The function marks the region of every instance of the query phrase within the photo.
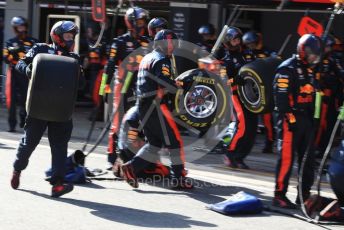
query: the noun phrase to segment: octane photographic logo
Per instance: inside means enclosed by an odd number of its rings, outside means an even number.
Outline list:
[[[164,88],[164,95],[162,100],[158,96],[159,92],[155,89],[141,96],[141,101],[152,97],[152,102],[140,119],[138,108],[133,108],[137,99],[136,91],[137,75],[139,71],[138,62],[147,54],[153,50],[153,42],[145,46],[135,50],[122,61],[118,72],[122,74],[122,79],[119,79],[118,74],[114,78],[112,85],[119,87],[116,91],[121,93],[117,97],[115,105],[110,109],[112,118],[115,114],[119,127],[117,128],[118,146],[122,154],[129,158],[136,154],[141,147],[146,143],[144,134],[145,126],[154,124],[154,130],[158,130],[152,135],[162,146],[150,146],[149,150],[139,156],[145,160],[154,163],[162,156],[170,155],[171,165],[181,165],[180,159],[186,162],[193,162],[201,158],[216,146],[220,139],[222,130],[229,124],[231,115],[230,90],[226,84],[226,80],[204,68],[188,70],[178,75],[179,67],[187,62],[196,67],[198,66],[199,55],[208,56],[198,45],[178,39],[178,47],[174,51],[171,61],[171,70],[162,67],[162,76],[169,77],[168,71],[172,71],[170,77],[177,82],[174,86],[167,83],[152,74],[145,73],[145,78],[152,80]],[[180,143],[180,148],[174,148],[176,140]],[[130,115],[125,113],[130,109]],[[162,162],[166,163],[164,157]]]

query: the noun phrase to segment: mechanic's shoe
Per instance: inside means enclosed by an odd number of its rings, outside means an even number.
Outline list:
[[[11,128],[7,131],[10,132],[14,132],[12,133],[16,132],[16,129],[15,128]]]
[[[19,126],[20,128],[24,128],[25,124],[25,119],[23,119],[22,121],[21,119]]]
[[[159,161],[156,163],[156,167],[155,171],[156,170],[158,175],[165,176],[169,176],[170,174],[170,169],[164,165],[160,162]],[[185,176],[187,173],[188,172],[185,172]]]
[[[110,162],[107,162],[105,168],[105,170],[109,171],[113,170],[113,168],[114,164]]]
[[[164,177],[166,177],[170,175],[170,169],[164,165],[159,161],[158,160],[155,164],[155,167],[152,169],[146,169],[143,171],[147,174],[154,175],[158,175]]]
[[[275,195],[275,196],[272,201],[272,205],[276,207],[287,209],[295,209],[298,207],[293,203],[284,195]]]
[[[121,178],[123,178],[123,173],[121,169],[121,165],[124,163],[119,159],[117,159],[115,163],[113,165],[112,169],[114,176]]]
[[[262,153],[273,153],[273,142],[266,142],[264,148],[262,149]]]
[[[303,196],[303,200],[304,202],[310,197],[310,193],[306,193],[301,196]],[[297,206],[301,205],[301,202],[298,194],[295,201],[296,205],[299,205]]]
[[[117,158],[117,154],[115,153],[109,153],[108,151],[107,156],[107,161],[106,170],[111,171],[112,171],[114,163],[116,162]]]
[[[171,185],[173,189],[192,189],[194,187],[193,182],[190,178],[185,177],[175,178],[172,177]]]
[[[236,162],[238,168],[241,169],[250,169],[250,167],[242,160],[237,159]]]
[[[52,197],[56,198],[61,196],[72,191],[74,187],[73,184],[67,184],[59,183],[55,185],[54,184],[52,188],[51,197]]]
[[[14,170],[12,175],[11,182],[11,186],[13,189],[17,189],[19,187],[20,181],[20,174],[22,173]]]
[[[238,165],[236,161],[237,160],[231,159],[227,156],[225,154],[224,159],[223,161],[225,165],[231,168],[238,168]]]
[[[138,181],[133,169],[133,167],[129,162],[127,163],[122,165],[121,167],[122,173],[123,171],[123,176],[127,183],[134,188],[138,188],[139,186]]]

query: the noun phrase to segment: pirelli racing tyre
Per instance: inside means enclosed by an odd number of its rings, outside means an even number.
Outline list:
[[[240,69],[239,76],[244,80],[245,84],[238,86],[238,92],[240,99],[246,108],[253,113],[260,114],[270,112],[273,108],[273,102],[272,87],[275,71],[279,65],[282,61],[281,59],[273,57],[269,57],[264,59],[258,59],[252,62],[245,65]]]
[[[231,106],[229,87],[227,87],[224,81],[217,75],[208,71],[200,69],[192,69],[181,74],[176,80],[182,83],[182,89],[177,90],[174,103],[175,115],[180,120],[187,125],[184,127],[192,127],[202,131],[206,130],[213,125],[230,118],[230,104]]]
[[[29,116],[39,119],[48,121],[63,122],[71,119],[77,95],[78,85],[78,80],[80,72],[79,64],[77,60],[70,57],[47,54],[39,54],[35,56],[33,62],[32,75],[29,84],[27,99],[26,104],[26,109]]]

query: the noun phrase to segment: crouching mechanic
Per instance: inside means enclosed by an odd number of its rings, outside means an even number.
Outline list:
[[[313,69],[320,59],[321,47],[321,40],[316,35],[306,34],[299,39],[297,47],[297,54],[283,62],[278,68],[276,74],[273,85],[273,90],[275,102],[275,109],[278,115],[277,122],[277,128],[278,148],[279,157],[276,169],[276,180],[273,205],[282,208],[296,208],[296,205],[289,200],[286,196],[293,164],[293,160],[296,153],[299,167],[299,171],[306,150],[310,142],[310,135],[309,133],[312,129],[313,123],[315,96],[315,78]],[[313,153],[309,152],[303,173],[303,187],[301,191],[305,201],[309,196],[314,177]],[[296,198],[296,204],[300,200]]]
[[[11,185],[13,189],[17,189],[19,186],[21,171],[27,167],[30,156],[39,143],[44,132],[48,127],[48,137],[51,148],[52,158],[52,174],[50,182],[53,186],[51,196],[54,197],[58,197],[73,190],[73,185],[63,183],[65,172],[65,164],[67,156],[67,146],[70,139],[73,126],[72,120],[65,122],[54,122],[38,119],[28,116],[27,115],[24,131],[24,135],[19,144],[15,161],[13,175],[11,181]],[[73,53],[75,36],[78,34],[78,28],[72,21],[60,21],[55,23],[50,32],[50,36],[54,44],[50,45],[43,43],[38,43],[26,54],[24,58],[20,60],[16,66],[16,69],[21,73],[26,74],[27,78],[31,78],[31,73],[32,63],[35,56],[40,53],[46,53],[71,57],[79,60],[79,56],[75,53]]]
[[[145,139],[143,131],[140,127],[140,120],[139,115],[138,106],[133,106],[135,107],[130,108],[124,116],[122,121],[118,138],[118,146],[119,158],[114,165],[113,169],[114,175],[119,177],[123,176],[120,169],[120,165],[124,162],[125,163],[132,159],[136,154],[142,148],[145,143]],[[161,163],[159,158],[157,157],[156,161],[151,163],[144,169],[140,173],[136,175],[137,177],[144,178],[156,176],[166,177],[170,175],[170,169],[166,166]]]
[[[148,142],[142,147],[134,158],[121,167],[126,181],[133,187],[138,188],[138,182],[136,174],[147,167],[151,162],[155,162],[159,150],[164,147],[170,150],[172,176],[172,186],[176,188],[184,188],[188,189],[193,187],[192,183],[186,179],[186,172],[184,166],[185,162],[183,146],[182,140],[179,131],[169,107],[169,100],[172,96],[170,92],[175,91],[177,86],[171,74],[171,63],[170,58],[174,50],[178,44],[176,35],[171,30],[161,30],[156,35],[154,39],[154,50],[143,58],[139,68],[137,84],[137,94],[138,96],[137,103],[139,110],[139,114],[143,129]]]

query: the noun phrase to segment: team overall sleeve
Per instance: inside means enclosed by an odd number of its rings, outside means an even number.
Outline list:
[[[292,92],[291,89],[292,80],[290,71],[289,71],[285,69],[281,69],[276,73],[275,78],[273,84],[273,89],[275,100],[275,105],[278,111],[282,113],[291,113],[292,111],[292,105],[291,107],[292,102],[290,96]]]
[[[176,87],[176,84],[173,78],[170,59],[165,58],[167,59],[165,59],[158,61],[154,67],[154,75],[155,75],[157,80],[156,81],[160,87],[165,88],[169,89],[168,90],[177,88]]]
[[[4,60],[6,64],[10,64],[15,65],[19,59],[19,55],[18,52],[23,50],[20,48],[22,47],[13,47],[13,45],[11,41],[10,40],[6,42],[4,47],[3,50],[3,60]]]
[[[344,68],[341,62],[339,61],[341,60],[334,59],[336,60],[332,60],[331,65],[332,65],[331,69],[333,69],[336,76],[342,81],[344,81]]]
[[[233,62],[227,59],[224,59],[224,64],[226,68],[226,70],[227,76],[229,80],[234,80],[234,79],[236,75],[235,67]]]
[[[11,54],[10,53],[8,48],[10,47],[10,43],[7,41],[5,44],[4,48],[3,49],[3,60],[4,60],[6,64],[10,64],[13,59],[13,55]]]
[[[116,38],[110,47],[108,59],[106,66],[104,68],[104,72],[102,76],[102,80],[99,92],[99,95],[104,95],[104,93],[110,93],[109,91],[111,90],[109,85],[110,85],[114,73],[119,63],[118,53],[119,49],[119,42]]]
[[[19,60],[15,68],[16,68],[17,71],[25,75],[26,75],[26,67],[33,62],[34,57],[37,55],[38,51],[38,46],[36,45],[34,45],[26,54],[23,58]]]

